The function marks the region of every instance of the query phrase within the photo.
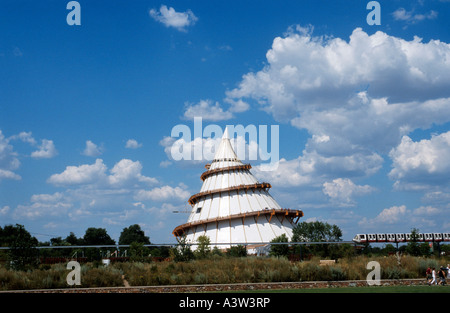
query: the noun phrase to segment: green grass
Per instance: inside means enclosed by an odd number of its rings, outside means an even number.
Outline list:
[[[263,290],[259,290],[243,291],[241,292],[262,293],[450,293],[450,286],[435,286],[421,285],[419,286],[376,286],[354,287],[347,287],[325,288],[312,288],[290,289]]]

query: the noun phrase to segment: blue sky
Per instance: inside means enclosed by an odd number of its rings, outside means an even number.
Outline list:
[[[0,225],[21,223],[41,241],[73,232],[81,238],[88,227],[103,227],[116,241],[124,227],[138,223],[154,243],[174,242],[172,228],[187,221],[187,214],[171,212],[189,209],[187,199],[201,188],[200,176],[207,161],[173,161],[169,152],[177,138],[170,138],[172,128],[181,123],[193,128],[193,116],[203,117],[203,125],[279,125],[279,165],[276,171],[258,171],[258,161],[242,160],[253,164],[257,178],[272,183],[271,193],[282,207],[303,209],[306,221],[320,220],[339,225],[348,239],[361,232],[406,232],[415,227],[422,231],[450,231],[450,33],[450,2],[445,0],[401,1],[380,1],[381,25],[370,25],[366,22],[368,1],[117,1],[107,4],[103,1],[81,1],[81,25],[69,26],[66,21],[68,1],[0,1]]]

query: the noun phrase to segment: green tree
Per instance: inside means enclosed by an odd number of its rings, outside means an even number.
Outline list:
[[[413,256],[417,256],[421,255],[421,253],[420,244],[418,243],[419,235],[419,230],[415,228],[414,227],[411,231],[411,235],[410,240],[406,246],[406,248],[405,249],[407,253]]]
[[[393,244],[385,244],[384,248],[381,250],[385,253],[383,254],[393,254],[395,253],[397,249],[396,248]]]
[[[154,247],[150,248],[149,254],[153,257],[158,257],[165,258],[170,257],[170,248],[165,246],[160,246],[162,247]]]
[[[314,222],[303,222],[294,227],[291,242],[337,242],[342,241],[342,230],[336,225],[331,225],[325,222],[316,221]],[[329,247],[329,245],[323,244],[314,244],[312,245],[304,246],[302,253],[305,254],[312,254],[327,257],[337,257],[336,251],[337,251],[336,247]],[[299,253],[300,247],[295,247],[295,253]]]
[[[247,255],[247,250],[245,246],[241,245],[237,245],[231,247],[227,250],[226,255],[230,257],[246,257]]]
[[[71,246],[82,245],[82,239],[78,239],[72,231],[70,235],[63,239],[62,237],[55,237],[50,239],[50,242],[39,243],[40,246]],[[69,248],[65,248],[63,249],[44,249],[40,250],[40,256],[45,258],[46,257],[70,257],[75,254],[75,251],[82,251]]]
[[[355,249],[353,245],[351,244],[340,244],[338,245],[332,245],[334,246],[331,252],[331,258],[335,259],[340,258],[345,258],[351,257],[355,255]]]
[[[54,237],[56,238],[51,238],[50,240],[50,244],[53,246],[66,246],[71,245],[63,239],[61,238],[63,237]]]
[[[214,247],[211,252],[212,255],[214,256],[223,257],[224,253],[217,247],[219,246],[214,246]]]
[[[83,238],[83,243],[86,245],[114,245],[115,241],[108,235],[106,229],[102,228],[96,228],[92,227],[87,229]]]
[[[71,233],[66,237],[64,241],[68,243],[70,245],[81,245],[82,243],[82,239],[77,238],[75,234],[73,232],[69,232]]]
[[[138,243],[149,244],[150,244],[150,240],[148,236],[145,236],[145,234],[138,224],[135,224],[128,227],[129,228],[124,228],[120,235],[119,240],[119,244],[122,245],[129,245],[134,242]]]
[[[35,268],[39,264],[38,251],[35,247],[38,245],[38,240],[27,231],[23,225],[17,224],[15,226],[11,225],[6,225],[2,230],[0,226],[0,245],[10,247],[8,251],[8,263],[14,270],[27,270]]]
[[[444,251],[447,256],[450,255],[450,244],[445,244],[441,246],[441,250],[443,253]]]
[[[210,239],[208,236],[204,235],[197,237],[198,246],[194,253],[195,257],[199,259],[203,259],[208,257],[211,253],[210,243]]]
[[[87,229],[84,236],[82,240],[82,244],[87,245],[114,245],[115,241],[108,235],[106,229],[102,228],[96,228],[92,227]],[[102,250],[104,253],[104,249],[92,248],[86,248],[85,251],[85,256],[91,261],[99,261],[102,257]],[[110,249],[105,249],[108,250]]]
[[[192,260],[194,257],[194,255],[190,247],[191,246],[186,243],[186,238],[185,236],[178,240],[178,245],[170,250],[170,252],[171,256],[175,262],[188,261]]]
[[[292,241],[303,242],[322,242],[329,241],[327,242],[336,241],[341,241],[342,233],[341,229],[336,225],[331,225],[325,222],[316,221],[314,222],[303,222],[297,225],[293,230],[293,234]]]
[[[150,251],[147,247],[144,246],[144,243],[134,242],[133,241],[130,245],[130,260],[134,261],[143,262],[146,258],[149,255]]]
[[[269,255],[274,256],[280,257],[283,256],[287,257],[289,254],[289,248],[288,244],[289,240],[285,234],[283,234],[279,236],[274,238],[271,242],[272,243],[285,243],[287,244],[283,244],[271,245]]]
[[[49,257],[63,257],[69,255],[72,249],[43,249],[39,251],[42,258]],[[50,239],[50,242],[41,242],[40,241],[39,246],[69,246],[70,244],[65,241],[62,237],[55,237]]]

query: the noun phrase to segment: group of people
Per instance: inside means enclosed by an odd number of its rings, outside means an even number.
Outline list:
[[[448,279],[450,279],[450,265],[449,263],[445,269],[442,265],[438,272],[438,277],[436,277],[436,271],[435,267],[431,268],[429,266],[426,272],[428,285],[445,285],[446,283],[446,274]]]

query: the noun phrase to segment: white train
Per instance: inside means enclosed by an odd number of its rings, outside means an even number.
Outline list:
[[[374,234],[357,234],[352,240],[357,243],[376,242],[391,242],[396,243],[403,242],[407,242],[411,241],[411,233],[376,233]],[[422,242],[428,242],[432,241],[435,242],[439,242],[443,241],[446,242],[450,242],[450,233],[418,233],[418,237],[417,241]]]

